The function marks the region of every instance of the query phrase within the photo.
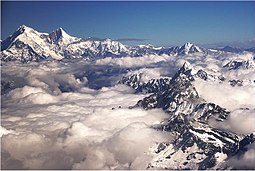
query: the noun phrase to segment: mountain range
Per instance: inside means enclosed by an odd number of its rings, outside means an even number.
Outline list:
[[[155,47],[151,45],[140,45],[132,47],[127,46],[119,42],[110,39],[106,39],[88,38],[87,39],[74,37],[65,32],[63,28],[59,28],[50,33],[42,33],[37,31],[32,28],[22,25],[11,35],[6,39],[1,42],[1,53],[0,51],[2,61],[13,61],[17,60],[23,62],[36,61],[40,61],[46,59],[54,59],[59,60],[68,58],[80,58],[91,59],[106,57],[121,57],[130,56],[135,57],[154,54],[157,55],[185,55],[195,53],[203,53],[205,54],[214,52],[219,50],[212,50],[199,47],[190,43],[186,43],[182,46],[164,47]],[[228,48],[218,49],[221,51],[228,51],[239,52],[244,50],[240,50]],[[255,50],[251,48],[250,51]]]

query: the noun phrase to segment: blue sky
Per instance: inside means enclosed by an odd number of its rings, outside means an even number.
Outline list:
[[[1,2],[1,18],[2,25],[1,32],[1,38],[4,39],[15,31],[20,25],[24,24],[42,32],[50,32],[55,29],[61,27],[69,34],[79,37],[92,37],[118,39],[138,39],[135,41],[129,41],[121,40],[126,44],[143,44],[150,43],[156,45],[179,45],[188,41],[199,44],[210,43],[226,42],[243,41],[250,40],[255,38],[255,2],[201,2],[106,2],[90,2],[82,1],[72,2],[68,1],[56,2],[49,1],[35,2]]]

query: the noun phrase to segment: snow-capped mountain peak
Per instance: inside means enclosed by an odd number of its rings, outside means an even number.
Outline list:
[[[182,46],[179,48],[178,54],[183,55],[185,55],[191,53],[199,52],[203,52],[203,50],[197,46],[196,46],[189,42],[186,43]]]
[[[187,61],[183,64],[183,65],[178,71],[175,76],[176,77],[180,75],[181,74],[183,74],[187,76],[187,77],[191,77],[197,73],[199,71]]]
[[[67,44],[78,40],[78,38],[71,36],[65,32],[63,28],[61,28],[61,27],[57,29],[50,33],[49,32],[49,36],[52,41],[52,42],[56,43]]]
[[[61,59],[63,58],[59,53],[55,47],[57,45],[52,45],[51,39],[48,33],[42,33],[37,31],[30,27],[23,25],[21,25],[14,34],[13,34],[1,43],[1,56],[5,61],[18,60],[25,62],[32,61],[39,61],[44,59],[48,57],[51,57],[55,59]]]
[[[18,26],[20,27],[16,30],[22,33],[26,31],[27,32],[32,31],[30,30],[34,30],[32,28],[25,25],[20,25],[22,26]]]
[[[15,44],[15,42],[22,42],[23,44],[27,44],[27,45],[31,43],[32,42],[37,42],[38,45],[39,43],[40,35],[43,34],[38,32],[32,28],[24,25],[21,25],[16,31],[1,43],[1,49],[2,51],[13,47],[18,48],[20,44]]]
[[[48,34],[46,33],[39,32],[34,29],[31,27],[25,25],[21,25],[13,35],[10,36],[14,36],[16,37],[21,36],[26,38],[27,37],[31,37],[29,38],[36,36],[41,36],[43,34]],[[35,39],[34,41],[36,41]]]
[[[193,44],[189,42],[188,42],[183,45],[183,46],[188,49],[192,46],[193,46]]]
[[[183,65],[183,67],[185,71],[188,70],[192,70],[193,68],[190,63],[186,61]]]
[[[18,40],[27,39],[27,37],[30,37],[34,35],[32,34],[40,34],[37,31],[30,27],[23,25],[21,25],[15,32],[6,39],[1,42],[1,51],[5,50],[11,46],[15,40]],[[23,40],[25,41],[27,40]]]

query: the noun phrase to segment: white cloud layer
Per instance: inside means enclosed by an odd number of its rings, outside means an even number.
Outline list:
[[[133,105],[145,95],[133,94],[134,90],[127,86],[123,85],[119,85],[112,87],[104,87],[99,90],[95,90],[85,87],[79,87],[80,83],[76,81],[72,73],[66,74],[62,76],[55,72],[48,73],[48,71],[42,70],[39,72],[37,67],[31,69],[24,79],[29,80],[27,85],[20,88],[15,88],[2,96],[3,100],[1,136],[2,136],[2,168],[9,169],[75,169],[119,169],[138,168],[145,169],[152,157],[148,152],[150,147],[160,142],[170,141],[171,137],[166,133],[161,132],[151,128],[169,116],[160,110],[145,111],[141,109],[128,109],[128,107]],[[62,92],[58,89],[60,84],[78,88],[72,92]]]
[[[255,132],[255,109],[239,109],[232,111],[226,121],[222,122],[216,122],[212,120],[209,124],[213,127],[221,129],[227,130],[240,134],[250,134]]]
[[[115,58],[109,57],[97,60],[96,63],[96,64],[101,65],[116,65],[124,67],[135,67],[142,66],[144,67],[154,63],[162,62],[163,61],[167,61],[167,58],[169,58],[169,56],[164,56],[150,55],[146,55],[148,56],[138,57],[129,57]]]
[[[233,87],[227,83],[210,82],[202,80],[196,80],[194,84],[199,95],[207,101],[216,103],[217,104],[231,111],[235,109],[248,107],[249,108],[253,108],[255,105],[255,101],[252,99],[255,99],[255,89],[253,85],[241,86],[237,86]]]

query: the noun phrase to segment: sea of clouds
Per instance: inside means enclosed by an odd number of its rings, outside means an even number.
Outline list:
[[[3,80],[11,80],[13,75],[13,86],[10,91],[2,94],[2,118],[1,123],[2,149],[2,168],[5,169],[73,169],[126,169],[131,168],[142,169],[146,168],[153,156],[149,153],[149,148],[160,142],[167,142],[171,140],[171,136],[167,133],[152,128],[168,117],[168,115],[159,109],[148,111],[140,109],[129,109],[129,106],[135,105],[138,100],[142,99],[146,95],[140,94],[134,94],[134,90],[125,85],[118,84],[111,87],[102,87],[99,89],[92,89],[86,86],[89,80],[84,76],[78,78],[76,74],[77,71],[81,72],[86,64],[84,63],[73,66],[73,64],[56,62],[56,63],[25,64],[11,63],[2,66],[3,74]]]
[[[1,88],[1,125],[0,129],[1,141],[1,157],[3,169],[145,169],[153,157],[149,149],[162,142],[171,142],[173,138],[171,134],[154,129],[164,120],[168,118],[168,114],[164,113],[161,109],[145,110],[138,108],[128,109],[147,95],[143,94],[136,94],[134,90],[125,85],[117,84],[122,76],[135,73],[145,73],[144,81],[162,76],[172,77],[178,69],[187,61],[198,67],[212,69],[222,72],[227,79],[255,79],[255,70],[243,70],[229,71],[222,68],[226,62],[232,59],[250,59],[254,56],[245,53],[238,55],[229,54],[227,58],[210,56],[188,55],[184,57],[168,56],[155,56],[116,58],[105,58],[90,62],[85,60],[57,61],[23,64],[16,62],[2,63],[2,80],[3,84]],[[196,80],[194,84],[200,96],[208,102],[213,102],[231,111],[229,118],[222,124],[210,123],[215,127],[229,130],[241,134],[255,133],[255,100],[255,88],[253,84],[232,87],[228,83],[208,82],[201,80]],[[234,164],[236,160],[242,160],[244,164],[252,166],[251,160],[255,160],[254,143],[249,146],[249,150],[238,159],[234,158],[229,161]]]

